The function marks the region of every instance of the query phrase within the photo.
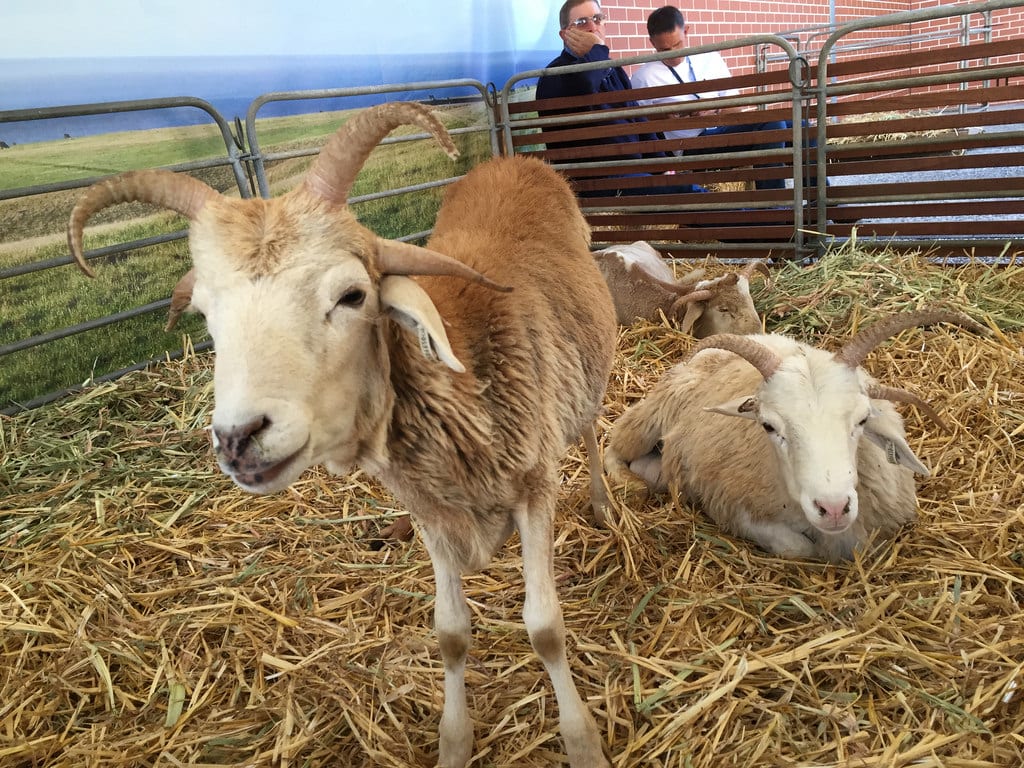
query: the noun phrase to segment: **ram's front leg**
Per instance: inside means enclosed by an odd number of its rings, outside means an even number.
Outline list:
[[[529,505],[523,503],[513,511],[515,523],[520,533],[526,594],[524,609],[524,621],[533,647],[542,661],[552,682],[559,708],[560,728],[571,768],[608,768],[609,764],[604,755],[600,733],[593,716],[578,692],[567,661],[564,623],[555,583],[553,563],[553,522],[555,507],[555,493],[538,492]]]
[[[423,525],[423,537],[432,561],[436,584],[434,618],[444,669],[444,702],[440,728],[440,744],[438,768],[464,768],[471,760],[473,749],[473,726],[468,710],[465,685],[465,667],[471,640],[471,616],[463,592],[460,568],[451,561],[445,548],[436,541],[429,526]]]
[[[779,556],[786,557],[814,558],[817,554],[817,548],[814,540],[808,535],[793,528],[789,522],[762,520],[755,520],[745,511],[740,510],[736,515],[736,520],[733,527],[737,535],[753,541],[766,551]]]

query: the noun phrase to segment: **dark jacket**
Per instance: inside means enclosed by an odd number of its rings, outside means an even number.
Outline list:
[[[537,82],[536,99],[557,98],[602,93],[611,93],[632,90],[632,85],[626,72],[622,67],[610,65],[609,48],[603,45],[595,45],[584,57],[578,57],[566,49],[547,66],[550,68],[599,61],[609,62],[610,67],[581,72],[541,76]],[[647,132],[597,139],[564,142],[546,142],[549,149],[585,146],[597,143],[633,143],[659,139],[658,135]],[[607,110],[638,106],[634,100],[623,103],[594,105],[570,110],[559,110],[543,111],[542,115],[554,115],[585,110]],[[590,126],[602,124],[627,124],[638,123],[637,128],[642,130],[646,121],[643,117],[627,118],[618,117],[605,123],[585,123]],[[644,157],[665,157],[665,152],[645,153]],[[553,126],[548,130],[556,130],[563,126]],[[638,159],[641,154],[637,153],[631,156]],[[626,153],[621,157],[631,157]]]

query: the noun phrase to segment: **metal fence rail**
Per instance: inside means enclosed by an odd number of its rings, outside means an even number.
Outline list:
[[[1022,174],[1012,175],[1013,162],[1024,166],[1024,104],[1012,105],[1020,90],[1009,82],[1024,76],[1024,66],[1014,41],[991,43],[991,13],[1024,6],[1024,0],[993,0],[969,5],[943,6],[782,35],[763,35],[689,49],[685,53],[745,47],[758,52],[758,62],[785,61],[789,70],[733,78],[744,94],[715,104],[789,116],[793,126],[788,149],[771,150],[792,172],[789,189],[769,195],[743,194],[668,204],[648,198],[626,210],[619,201],[583,200],[588,216],[623,215],[626,222],[665,220],[666,233],[679,228],[680,217],[712,221],[737,210],[737,202],[762,233],[789,226],[787,241],[777,245],[796,256],[818,253],[851,229],[833,226],[837,205],[851,208],[914,203],[924,222],[901,223],[899,237],[877,224],[877,242],[919,243],[939,207],[952,201],[983,217],[998,217],[1004,230],[1022,234],[1024,225],[1014,224],[1024,198]],[[351,88],[267,93],[252,101],[244,118],[227,119],[205,100],[186,97],[0,111],[0,124],[75,116],[114,114],[185,107],[200,110],[218,130],[225,151],[214,157],[166,166],[168,170],[193,173],[228,167],[240,197],[270,196],[267,165],[317,154],[318,147],[277,150],[264,143],[262,110],[270,103],[336,99],[339,107],[395,97],[423,99],[424,91],[447,93],[452,97],[433,104],[469,101],[481,105],[485,124],[451,130],[454,135],[486,133],[492,155],[520,152],[547,152],[553,165],[584,180],[622,162],[611,158],[581,161],[546,150],[536,134],[539,128],[601,133],[600,114],[541,115],[530,112],[528,87],[545,69],[514,74],[499,92],[475,80],[432,81]],[[893,94],[913,92],[916,104],[929,104],[929,89],[963,89],[961,114],[944,117],[951,128],[1002,128],[993,157],[972,161],[977,167],[995,167],[994,176],[955,188],[920,185],[889,186],[874,179],[849,185],[842,178],[862,168],[902,167],[923,147],[942,157],[928,163],[949,173],[967,162],[958,156],[993,143],[992,135],[973,133],[948,140],[910,138],[884,145],[855,141],[837,146],[831,140],[854,129],[837,120],[857,99],[901,103]],[[938,65],[876,77],[850,66],[852,52],[893,46],[895,38],[862,39],[882,28],[960,16],[963,20],[957,33],[965,62],[976,49],[986,52],[971,64]],[[15,354],[164,310],[170,299],[160,299],[118,312],[0,343],[0,368]],[[751,161],[769,156],[762,152],[749,157],[725,147],[699,160],[685,155],[671,159],[685,174],[709,173],[724,162],[725,176],[742,177]],[[103,177],[90,175],[0,190],[0,203],[82,188]],[[188,234],[180,229],[91,250],[85,255],[89,260],[125,257],[140,249],[183,240]],[[0,267],[0,292],[15,280],[72,264],[67,254]],[[443,176],[391,189],[375,190],[350,199],[350,203],[368,202],[443,187],[458,177]],[[670,114],[697,110],[685,104],[620,110],[622,116],[641,114],[660,127],[680,118]],[[0,415],[54,401],[78,388],[68,386],[16,404],[0,392]],[[184,351],[177,349],[119,370],[101,372],[90,381],[106,380]],[[965,225],[945,236],[948,244],[969,248],[983,241],[966,233]],[[743,239],[728,246],[734,254],[755,253],[758,243]],[[673,57],[677,51],[621,59],[625,65]],[[427,133],[385,138],[384,144],[423,140]],[[929,36],[903,36],[899,44],[935,43]],[[809,137],[816,140],[807,166],[801,148]],[[430,235],[428,230],[400,234],[399,239],[414,240]],[[690,250],[714,251],[696,237]],[[627,222],[615,236],[626,237],[632,224]],[[985,22],[973,27],[970,18],[980,13]],[[804,56],[813,51],[818,61],[811,67]],[[1003,112],[987,111],[990,101],[1004,108]],[[792,206],[784,218],[780,206]]]
[[[982,18],[980,26],[972,26],[971,14],[962,15],[959,29],[932,31],[864,39],[832,45],[826,54],[833,62],[842,57],[865,52],[902,46],[908,48],[919,46],[923,43],[947,41],[957,39],[962,47],[969,45],[973,36],[981,35],[983,42],[991,42],[993,29],[990,10],[978,12]],[[776,34],[792,43],[799,56],[816,65],[826,40],[848,24],[831,23],[784,31]],[[772,64],[785,63],[787,57],[766,45],[758,45],[754,66],[758,72],[766,72]]]
[[[547,75],[589,71],[604,68],[604,61],[518,73],[505,84],[499,102],[505,151],[538,155],[568,176],[581,192],[581,206],[592,228],[595,246],[637,239],[672,243],[674,254],[708,253],[707,240],[726,239],[732,225],[712,226],[717,217],[736,213],[736,203],[724,194],[656,195],[641,192],[666,178],[665,170],[700,185],[723,177],[714,167],[726,165],[725,175],[736,173],[732,168],[775,157],[780,167],[800,168],[803,164],[805,92],[810,72],[789,41],[774,35],[756,35],[732,41],[687,48],[687,54],[749,49],[767,45],[776,46],[790,62],[785,76],[775,77],[770,90],[761,89],[736,96],[637,106],[638,90],[533,102],[514,98],[513,91],[524,82]],[[672,153],[680,146],[697,140],[660,140],[594,146],[593,141],[637,133],[636,124],[623,121],[637,117],[646,120],[651,134],[702,124],[697,112],[749,108],[744,118],[760,124],[769,110],[789,122],[786,147],[776,138],[771,149],[736,151],[717,146],[717,140],[699,139],[706,145],[700,154]],[[730,255],[739,256],[768,248],[763,238],[785,229],[784,243],[774,247],[799,255],[805,248],[803,174],[793,174],[790,191],[746,198],[744,208],[772,217],[771,211],[784,206],[793,221],[784,223],[768,221],[747,228],[742,241],[730,243]],[[678,50],[616,59],[622,66],[675,58]],[[734,77],[728,84],[741,87],[772,79],[771,75]],[[699,86],[684,82],[679,91],[697,92]],[[624,152],[645,155],[636,159],[615,156],[625,147]],[[705,87],[712,90],[725,89],[725,80]],[[614,109],[587,109],[604,104]],[[623,122],[609,124],[610,116]],[[653,94],[669,89],[659,86]]]
[[[1021,0],[993,0],[972,5],[938,7],[851,22],[830,34],[820,49],[812,94],[816,109],[817,144],[815,162],[817,174],[831,173],[832,178],[859,162],[870,172],[846,195],[847,185],[820,186],[825,176],[818,176],[817,215],[819,235],[824,243],[826,212],[834,203],[879,208],[878,223],[861,223],[859,242],[909,247],[920,246],[923,234],[948,246],[998,253],[1008,239],[1020,240],[1024,230],[1024,178],[1024,122],[1019,86],[990,87],[989,82],[1024,77],[1020,40],[991,41],[987,32],[983,41],[970,45],[964,36],[958,49],[930,48],[923,54],[891,57],[893,62],[912,63],[915,69],[905,74],[877,76],[856,61],[836,62],[833,53],[855,35],[880,28],[962,16],[965,26],[972,14],[988,17],[997,10],[1022,6]],[[828,139],[843,127],[836,123],[836,116],[879,111],[889,104],[909,110],[954,107],[956,115],[923,116],[906,121],[910,129],[945,127],[958,133],[950,138],[899,139],[872,147],[838,147]],[[926,181],[912,171],[903,176],[871,171],[872,155],[893,157],[916,146],[920,150],[928,144],[935,152],[947,151],[926,166],[944,177]],[[992,222],[974,230],[959,218],[994,214],[1005,218],[1000,226]],[[960,137],[959,125],[982,126],[982,132]],[[1007,55],[1016,59],[1015,63],[991,65],[990,60]],[[986,119],[964,119],[969,112],[987,110]],[[884,73],[888,59],[882,56],[872,61]],[[990,146],[995,152],[983,158],[971,153],[987,152]],[[913,207],[932,201],[932,209]],[[903,221],[899,225],[885,224],[887,219]],[[894,161],[881,161],[891,169]]]
[[[494,117],[494,93],[489,87],[475,80],[461,79],[351,88],[267,93],[254,100],[248,108],[244,126],[240,118],[234,118],[234,125],[205,100],[187,97],[109,102],[37,109],[0,111],[0,124],[90,115],[103,115],[191,107],[203,111],[220,132],[226,150],[223,156],[163,166],[164,170],[186,173],[229,166],[239,195],[248,199],[256,193],[268,198],[267,165],[275,161],[318,154],[319,147],[283,152],[265,152],[259,144],[259,111],[269,103],[330,98],[339,100],[338,110],[345,109],[344,100],[428,91],[464,94],[468,89],[474,96],[456,96],[438,103],[480,102],[486,117],[486,125],[452,129],[452,136],[486,132],[492,153],[497,153],[498,141]],[[146,315],[161,313],[170,305],[169,297],[123,311],[38,333],[0,345],[0,367],[11,355]],[[128,256],[148,247],[187,239],[187,230],[179,230],[86,251],[84,255],[88,261]],[[91,176],[1,190],[0,201],[22,199],[86,187],[105,177]],[[8,280],[73,265],[70,254],[0,268],[0,291]],[[0,392],[0,415],[8,415],[55,401],[81,387],[65,387],[16,403]],[[379,200],[448,185],[459,177],[444,177],[433,181],[383,190],[351,198],[350,204]],[[109,380],[167,358],[179,358],[185,351],[177,348],[135,364],[88,378],[92,382]],[[385,139],[381,144],[391,144],[428,139],[427,133]],[[430,230],[403,234],[399,239],[414,240],[428,236]],[[194,345],[196,350],[210,347],[209,341]]]

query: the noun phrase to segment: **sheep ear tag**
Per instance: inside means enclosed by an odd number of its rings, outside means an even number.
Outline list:
[[[380,297],[382,305],[393,319],[416,335],[422,353],[428,360],[439,360],[453,370],[460,373],[464,372],[465,368],[453,353],[445,331],[441,317],[427,293],[411,278],[398,275],[388,275],[381,280]]]
[[[863,436],[882,449],[888,462],[892,464],[898,464],[926,477],[931,473],[912,451],[905,438],[888,420],[879,415],[871,414],[864,429]]]

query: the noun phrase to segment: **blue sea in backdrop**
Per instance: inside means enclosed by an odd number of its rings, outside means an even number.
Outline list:
[[[517,51],[509,52],[429,54],[410,56],[304,56],[156,57],[0,59],[0,110],[32,109],[103,102],[186,96],[208,101],[227,121],[244,117],[253,99],[269,92],[345,88],[459,79],[472,79],[501,88],[513,74],[545,66],[555,53],[549,51]],[[204,111],[190,107],[0,123],[0,140],[10,145],[121,131],[207,123],[211,121]],[[358,97],[273,102],[262,107],[257,116],[266,117],[345,109],[398,99],[449,99],[475,95],[476,89],[432,88],[413,92]]]

